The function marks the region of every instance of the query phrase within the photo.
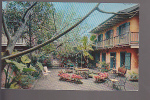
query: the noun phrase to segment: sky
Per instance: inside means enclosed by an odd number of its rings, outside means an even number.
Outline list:
[[[56,12],[61,11],[59,10],[64,10],[66,15],[69,13],[67,11],[73,7],[77,15],[81,16],[82,17],[83,17],[95,7],[97,3],[85,3],[69,2],[71,3],[67,2],[53,2],[54,6],[56,10]],[[86,23],[91,27],[88,29],[83,31],[85,32],[84,35],[89,35],[87,36],[91,35],[87,33],[97,26],[113,15],[114,14],[109,14],[101,13],[97,11],[96,11],[90,15],[82,24]],[[138,4],[133,3],[132,4],[130,3],[101,3],[99,6],[99,8],[105,11],[113,12],[117,12],[124,9],[131,7]],[[6,2],[2,2],[2,8],[4,9],[6,5]]]

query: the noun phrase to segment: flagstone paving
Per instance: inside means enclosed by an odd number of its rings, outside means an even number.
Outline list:
[[[112,84],[106,85],[108,84],[102,83],[94,83],[94,78],[82,79],[83,84],[76,84],[68,82],[63,81],[59,81],[58,71],[62,70],[60,69],[49,69],[51,72],[46,76],[44,76],[37,81],[34,86],[33,89],[38,90],[36,89],[41,90],[83,90],[87,91],[85,90],[92,91],[117,91],[117,89],[113,89],[112,86]],[[127,81],[126,84],[126,91],[137,91],[139,86],[138,87],[138,82],[133,82]],[[121,90],[122,91],[124,91],[123,87]]]

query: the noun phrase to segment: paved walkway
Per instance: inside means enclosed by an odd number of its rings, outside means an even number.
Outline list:
[[[58,71],[62,70],[60,69],[48,69],[52,72],[49,73],[49,75],[43,77],[38,80],[35,84],[33,88],[33,89],[44,90],[87,90],[96,91],[94,90],[99,91],[117,91],[116,89],[112,89],[112,85],[111,83],[108,87],[105,83],[94,83],[94,78],[82,79],[83,84],[76,84],[68,82],[63,81],[59,81]],[[137,91],[138,89],[138,82],[133,82],[127,81],[126,86],[126,91]],[[123,88],[122,89],[124,92]]]

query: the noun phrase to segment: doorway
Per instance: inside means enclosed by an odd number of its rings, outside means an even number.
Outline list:
[[[117,53],[114,52],[110,53],[110,67],[111,69],[114,68],[116,69],[116,54]]]

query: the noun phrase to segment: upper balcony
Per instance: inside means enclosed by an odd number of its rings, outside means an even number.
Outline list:
[[[104,39],[106,40],[96,42],[96,49],[102,49],[115,47],[124,46],[131,46],[131,48],[139,48],[139,32],[125,32],[127,33],[123,34],[107,39]]]
[[[26,43],[24,39],[23,38],[19,38],[18,41],[17,41],[15,46],[26,46]],[[7,37],[6,36],[2,34],[2,37],[1,46],[7,46]]]

